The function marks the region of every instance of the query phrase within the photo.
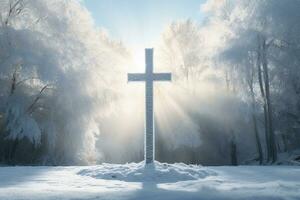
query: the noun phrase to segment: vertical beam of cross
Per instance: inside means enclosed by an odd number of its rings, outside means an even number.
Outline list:
[[[145,124],[144,147],[144,159],[146,164],[153,163],[155,159],[155,136],[153,104],[153,82],[156,81],[171,81],[171,74],[169,73],[153,73],[153,49],[146,49],[145,52],[146,62],[146,66],[145,73],[129,73],[128,76],[128,80],[129,82],[134,81],[134,82],[138,81],[142,81],[145,82],[145,108],[146,106],[145,115]]]
[[[145,95],[145,108],[146,108],[145,112],[146,122],[145,126],[146,126],[145,134],[145,138],[144,145],[146,148],[144,152],[144,156],[146,164],[147,163],[151,163],[154,161],[155,157],[155,151],[154,147],[155,141],[154,123],[153,104],[153,81],[151,75],[152,77],[153,71],[153,50],[146,50],[146,74]]]

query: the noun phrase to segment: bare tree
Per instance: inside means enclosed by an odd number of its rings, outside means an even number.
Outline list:
[[[252,110],[251,114],[252,116],[253,126],[255,137],[257,150],[258,152],[258,159],[260,164],[264,163],[263,162],[263,155],[261,141],[259,136],[259,132],[257,122],[257,120],[256,111],[257,113],[255,95],[254,88],[255,84],[254,81],[255,73],[254,64],[252,61],[254,56],[250,55],[250,64],[248,68],[247,66],[247,78],[246,76],[247,81],[247,85],[250,93]]]
[[[272,40],[268,42],[264,36],[258,36],[258,55],[257,61],[258,73],[259,87],[260,85],[261,94],[263,101],[264,116],[265,126],[265,130],[267,149],[267,160],[272,162],[276,162],[277,158],[277,149],[275,139],[273,123],[273,117],[271,100],[270,93],[270,85],[269,72],[267,56],[267,52],[269,47],[272,42]]]
[[[25,7],[25,1],[23,0],[9,0],[9,8],[6,18],[4,20],[4,25],[6,26],[10,25],[11,21],[18,16],[19,16],[24,9]]]

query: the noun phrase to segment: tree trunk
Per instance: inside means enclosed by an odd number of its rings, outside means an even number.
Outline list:
[[[259,162],[260,166],[261,165],[263,161],[263,156],[261,143],[259,135],[259,133],[257,125],[257,121],[255,111],[256,111],[254,94],[253,87],[251,87],[252,106],[252,117],[254,129],[255,136],[257,149],[259,157],[258,156]]]
[[[15,156],[17,148],[19,141],[18,139],[14,139],[16,140],[12,141],[12,144],[10,148],[9,147],[9,152],[8,163],[11,164],[15,164]]]
[[[236,166],[238,165],[237,154],[237,148],[236,141],[234,135],[233,136],[231,139],[230,144],[230,153],[231,161],[231,165]]]
[[[260,139],[259,134],[257,123],[256,114],[256,105],[254,89],[253,85],[254,83],[254,67],[252,67],[250,72],[249,74],[248,85],[250,92],[252,104],[252,116],[254,132],[255,136],[256,144],[258,155],[259,164],[261,165],[263,162],[263,155],[261,143]]]
[[[267,111],[266,101],[264,84],[263,83],[262,71],[261,66],[261,50],[262,52],[261,45],[261,40],[259,36],[258,39],[258,43],[257,60],[258,78],[261,94],[263,101],[264,119],[265,132],[266,148],[267,149],[266,154],[267,160],[269,160],[270,154],[269,136],[268,120]]]
[[[232,140],[230,145],[231,147],[231,163],[233,166],[237,166],[238,165],[237,158],[237,152],[236,143]]]
[[[275,139],[273,123],[272,108],[270,94],[270,84],[268,68],[268,64],[266,56],[267,52],[267,48],[266,41],[265,38],[262,43],[262,62],[264,78],[265,90],[265,95],[267,112],[268,124],[269,132],[269,136],[270,156],[270,160],[268,161],[272,161],[272,163],[276,162],[277,158],[277,149]]]

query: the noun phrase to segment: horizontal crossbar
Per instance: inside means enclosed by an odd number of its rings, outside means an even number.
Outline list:
[[[171,73],[154,73],[153,76],[153,81],[171,81]]]
[[[129,73],[128,76],[128,81],[131,81],[129,82],[134,81],[132,82],[137,81],[145,81],[146,79],[146,74],[144,73]]]
[[[148,74],[150,75],[143,73],[129,73],[128,76],[128,80],[129,82],[144,81],[148,80],[155,81],[171,81],[171,73],[158,73]]]

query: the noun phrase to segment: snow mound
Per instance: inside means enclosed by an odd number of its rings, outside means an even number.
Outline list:
[[[202,179],[208,176],[217,175],[214,171],[208,169],[202,166],[196,165],[188,165],[181,163],[171,164],[156,162],[152,164],[145,165],[143,161],[139,163],[117,164],[109,164],[105,163],[101,165],[87,168],[79,171],[78,174],[84,176],[89,176],[97,179],[118,180],[130,182],[161,182],[159,183],[174,182],[192,180]]]

